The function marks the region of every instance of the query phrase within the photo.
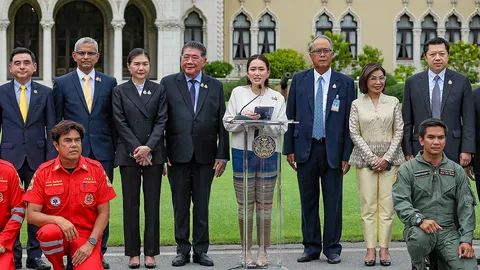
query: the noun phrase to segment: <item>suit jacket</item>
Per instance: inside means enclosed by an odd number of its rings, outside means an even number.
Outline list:
[[[475,106],[475,127],[476,129],[480,129],[480,88],[477,88],[473,93],[474,102]],[[476,153],[473,160],[473,163],[475,174],[480,174],[480,132],[476,132]]]
[[[353,148],[353,144],[349,134],[349,119],[351,104],[354,98],[354,83],[352,79],[345,75],[332,70],[330,82],[328,90],[325,117],[325,128],[326,148],[328,164],[332,168],[341,168],[343,161],[348,161]],[[292,80],[287,105],[287,118],[291,120],[299,121],[299,124],[289,125],[289,130],[285,133],[284,146],[284,155],[295,153],[295,162],[304,163],[309,159],[311,148],[314,117],[314,86],[314,70],[310,69],[295,74]],[[338,112],[331,110],[333,101],[337,95],[340,101]]]
[[[17,170],[21,168],[26,158],[31,169],[36,170],[40,164],[56,156],[56,152],[53,146],[50,130],[55,126],[55,116],[54,103],[51,89],[45,86],[35,82],[31,81],[31,94],[26,122],[24,123],[16,97],[13,80],[1,86],[0,87],[0,113],[1,141],[0,158],[11,162]]]
[[[167,154],[169,161],[176,163],[186,163],[191,161],[193,157],[199,164],[213,164],[216,159],[220,159],[229,160],[229,136],[223,125],[222,121],[225,111],[225,101],[224,97],[223,86],[221,82],[205,74],[202,75],[202,83],[206,87],[200,87],[199,92],[196,112],[194,112],[190,97],[186,79],[184,73],[180,72],[163,78],[160,83],[165,89],[167,94],[168,112],[168,119],[166,129],[166,140]]]
[[[133,82],[129,81],[117,86],[113,90],[113,95],[112,100],[114,120],[119,137],[116,146],[115,165],[126,166],[138,166],[134,159],[130,154],[139,146],[145,145],[152,149],[152,162],[155,166],[166,162],[166,151],[164,141],[164,132],[167,120],[167,106],[165,89],[160,85],[149,80],[145,80],[144,89],[148,94],[144,93],[140,96]]]
[[[54,80],[53,93],[55,104],[57,123],[64,119],[76,121],[84,126],[85,130],[85,135],[82,141],[82,156],[89,157],[92,151],[97,160],[104,161],[114,160],[114,144],[116,140],[116,133],[113,121],[112,104],[112,90],[117,84],[116,79],[99,72],[95,71],[95,83],[94,94],[91,113],[89,113],[82,88],[76,70],[73,71]]]
[[[441,118],[447,125],[448,129],[446,146],[444,151],[448,158],[458,163],[460,152],[475,153],[475,149],[474,106],[471,85],[467,76],[451,70],[447,69],[445,75],[441,106]],[[419,127],[422,121],[432,117],[429,92],[429,83],[428,70],[417,74],[407,79],[405,83],[404,95],[402,109],[402,113],[404,121],[404,134],[402,146],[405,155],[416,155],[422,148],[418,142],[419,132]]]

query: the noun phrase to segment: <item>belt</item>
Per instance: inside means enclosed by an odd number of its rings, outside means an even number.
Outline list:
[[[325,137],[323,137],[319,139],[312,138],[312,143],[315,144],[324,144],[325,142]]]

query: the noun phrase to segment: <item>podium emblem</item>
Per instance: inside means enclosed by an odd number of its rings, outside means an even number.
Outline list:
[[[252,147],[254,154],[260,158],[265,159],[270,157],[275,153],[276,149],[276,145],[275,141],[272,137],[264,135],[259,135],[254,139]]]

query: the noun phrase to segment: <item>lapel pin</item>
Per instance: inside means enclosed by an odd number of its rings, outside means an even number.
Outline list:
[[[449,79],[448,84],[451,85],[452,83],[451,79],[450,81]]]
[[[39,92],[36,90],[33,91],[35,95],[36,94]]]
[[[150,90],[148,90],[147,94],[150,95],[152,94]]]
[[[101,78],[100,77],[96,77],[96,81],[101,82]]]
[[[143,94],[147,94],[147,90],[146,92],[144,89]]]
[[[337,88],[336,84],[333,84],[332,88],[336,89]]]
[[[278,98],[274,96],[273,98],[272,96],[272,100],[273,100],[277,101],[278,99]]]

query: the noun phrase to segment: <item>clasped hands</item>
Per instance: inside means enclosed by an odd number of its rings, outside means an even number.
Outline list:
[[[150,151],[151,153],[151,149],[147,146],[140,146],[136,148],[133,153],[133,158],[135,158],[136,162],[137,163],[142,166],[152,165],[151,156]]]
[[[381,171],[385,170],[388,166],[389,165],[388,161],[385,160],[382,156],[378,156],[374,164],[371,166],[371,170],[376,171]]]

